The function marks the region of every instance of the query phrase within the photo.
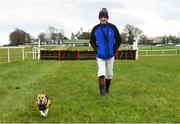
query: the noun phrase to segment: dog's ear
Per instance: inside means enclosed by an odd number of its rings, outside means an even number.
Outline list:
[[[44,94],[44,91],[41,91],[41,94]]]
[[[44,92],[42,91],[40,91],[39,94],[44,94]]]
[[[39,98],[39,93],[36,98],[37,101]]]

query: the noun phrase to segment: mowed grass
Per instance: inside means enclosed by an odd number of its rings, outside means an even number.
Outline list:
[[[33,122],[31,123],[40,122],[180,122],[180,56],[174,56],[172,57],[142,57],[137,61],[128,61],[116,60],[114,67],[114,77],[111,86],[111,94],[102,99],[99,95],[99,89],[97,81],[97,65],[95,60],[93,61],[32,61],[5,63],[0,63],[0,96],[1,100],[0,105],[0,122]],[[46,118],[41,117],[35,103],[37,93],[41,91],[46,92],[52,102],[48,117]]]

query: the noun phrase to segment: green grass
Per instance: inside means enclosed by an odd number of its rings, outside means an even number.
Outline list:
[[[1,100],[0,105],[0,122],[33,122],[31,123],[40,122],[180,122],[180,69],[180,57],[176,56],[172,57],[142,57],[137,61],[126,61],[116,60],[114,68],[114,77],[111,86],[111,94],[102,99],[99,95],[99,90],[97,80],[97,68],[96,61],[29,61],[21,62],[23,61],[8,63],[0,63],[0,96]],[[35,105],[36,94],[40,91],[45,91],[52,101],[52,105],[49,111],[49,116],[46,118],[41,117]]]
[[[174,46],[159,46],[161,47],[153,46],[143,45],[139,45],[139,49],[142,50],[156,50],[169,49],[178,49]]]

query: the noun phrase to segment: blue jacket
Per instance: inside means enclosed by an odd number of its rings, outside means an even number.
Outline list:
[[[103,24],[99,24],[94,27],[91,33],[91,36],[90,41],[91,45],[96,52],[96,57],[100,58],[105,60],[113,57],[115,52],[119,47],[121,42],[121,38],[118,30],[115,25],[111,24],[112,23],[108,23],[104,25]]]

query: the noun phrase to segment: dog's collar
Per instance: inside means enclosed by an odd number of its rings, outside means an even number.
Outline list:
[[[39,105],[41,104],[38,105],[39,109],[39,110],[43,110],[47,109],[46,105],[47,105],[47,103],[45,104]]]

